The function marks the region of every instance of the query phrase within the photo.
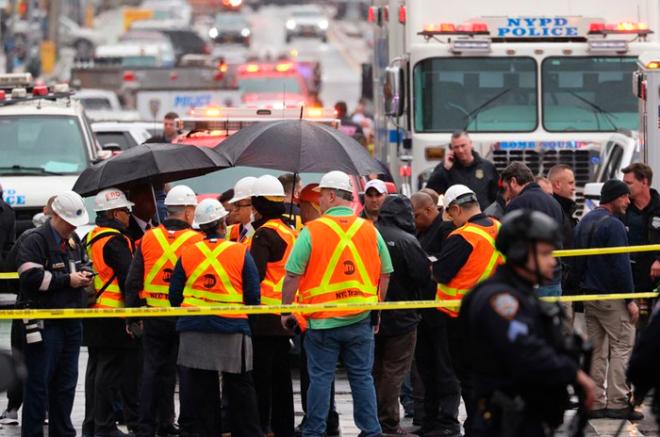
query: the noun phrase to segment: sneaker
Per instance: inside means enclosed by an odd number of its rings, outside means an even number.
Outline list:
[[[19,425],[17,410],[5,410],[0,417],[0,424],[11,425]]]
[[[644,415],[640,412],[633,409],[627,408],[622,408],[618,409],[607,409],[607,417],[613,419],[626,419],[632,421],[638,421],[643,419]]]

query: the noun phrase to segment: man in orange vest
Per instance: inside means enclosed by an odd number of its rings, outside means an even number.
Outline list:
[[[294,416],[293,393],[289,356],[291,332],[281,326],[279,314],[250,315],[250,322],[253,335],[254,359],[254,375],[262,430],[265,434],[271,429],[276,437],[294,436]],[[286,201],[284,188],[280,180],[271,175],[264,175],[255,180],[252,190],[252,202],[256,218],[253,224],[255,232],[251,240],[250,251],[258,270],[261,283],[261,303],[265,305],[279,305],[282,300],[282,287],[285,275],[285,265],[294,244],[297,234],[289,225],[286,215]]]
[[[467,186],[458,184],[449,187],[444,196],[444,209],[457,228],[449,234],[433,267],[434,278],[437,282],[436,301],[460,301],[465,294],[480,282],[490,277],[497,266],[503,263],[503,256],[495,249],[495,239],[500,226],[498,221],[485,215],[481,211],[476,194]],[[444,327],[438,330],[437,335],[446,337],[444,353],[434,354],[439,360],[435,366],[436,377],[445,381],[446,391],[442,395],[431,391],[426,394],[430,402],[425,399],[425,411],[439,412],[435,417],[426,417],[423,431],[429,431],[429,426],[436,429],[454,431],[456,436],[460,436],[460,425],[457,419],[461,393],[465,402],[468,416],[464,425],[466,436],[470,436],[470,420],[473,409],[472,394],[472,387],[465,373],[466,367],[461,359],[460,346],[464,340],[457,322],[458,307],[438,307],[444,314]]]
[[[291,304],[299,289],[301,304],[374,303],[384,300],[392,267],[391,259],[385,243],[372,223],[356,216],[351,208],[353,197],[353,189],[348,175],[340,171],[331,171],[323,176],[319,184],[320,196],[319,201],[323,216],[308,223],[297,239],[286,266],[286,275],[283,289],[282,304]],[[374,357],[374,333],[378,328],[377,317],[371,317],[371,312],[362,310],[346,310],[338,312],[320,311],[307,315],[308,325],[305,342],[310,380],[307,401],[307,414],[303,432],[304,436],[324,436],[331,392],[337,360],[341,357],[347,371],[353,395],[354,415],[357,426],[365,437],[378,436],[382,433],[378,418],[372,370]],[[293,315],[282,314],[282,325],[289,328],[294,322]]]
[[[148,306],[153,307],[171,307],[168,297],[170,280],[176,262],[183,248],[202,240],[202,236],[190,228],[193,222],[197,200],[194,192],[187,186],[179,185],[172,188],[167,194],[165,201],[168,211],[168,217],[161,225],[151,229],[145,233],[132,261],[126,286],[126,304],[130,307]],[[176,318],[147,318],[144,322],[143,344],[144,350],[144,362],[140,396],[140,436],[153,437],[157,430],[159,434],[177,432],[172,412],[173,398],[176,381],[176,362],[178,346],[178,336],[175,328]],[[188,412],[182,409],[180,416],[181,423],[191,419]],[[158,430],[155,428],[158,414]]]
[[[181,406],[193,413],[192,427],[182,425],[182,434],[203,437],[217,437],[221,435],[222,425],[220,399],[219,372],[223,381],[223,395],[228,402],[232,437],[263,437],[259,424],[259,414],[252,375],[253,363],[251,332],[246,314],[220,314],[210,316],[185,316],[178,319],[177,329],[180,333],[180,342],[177,362],[185,371],[180,385]],[[184,248],[172,274],[169,299],[173,306],[191,307],[260,305],[259,278],[256,267],[245,245],[225,240],[224,235],[226,230],[225,219],[228,213],[216,199],[204,199],[196,209],[195,218],[205,236],[204,240]]]
[[[137,345],[125,328],[125,322],[119,318],[106,318],[84,320],[84,344],[88,345],[89,358],[87,364],[85,384],[85,418],[83,422],[83,435],[121,436],[126,435],[116,427],[113,405],[115,392],[119,387],[122,376],[125,349],[135,349]],[[126,233],[133,203],[128,201],[124,193],[115,187],[98,192],[95,199],[96,227],[86,235],[85,245],[95,273],[93,302],[91,306],[95,308],[124,308],[123,291],[133,253],[133,243]],[[122,396],[124,410],[131,428],[137,425],[137,398],[133,396]]]

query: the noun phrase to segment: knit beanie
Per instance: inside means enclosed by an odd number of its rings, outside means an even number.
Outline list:
[[[619,197],[630,193],[628,186],[624,182],[614,179],[606,181],[601,190],[600,204],[605,204],[609,203],[613,201]]]

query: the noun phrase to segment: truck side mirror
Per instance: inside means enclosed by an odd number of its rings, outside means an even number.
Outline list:
[[[385,107],[385,114],[388,116],[398,117],[403,115],[405,98],[405,86],[404,82],[403,69],[398,66],[390,66],[385,69],[385,82],[383,87],[383,91]]]

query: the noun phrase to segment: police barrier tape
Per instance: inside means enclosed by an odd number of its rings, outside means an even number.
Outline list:
[[[660,244],[655,244],[651,245],[624,246],[618,247],[595,248],[583,249],[578,249],[556,250],[552,252],[555,257],[568,257],[585,256],[602,255],[628,253],[636,253],[643,252],[660,251]],[[0,279],[18,279],[18,272],[1,273],[0,271]]]
[[[297,313],[331,312],[353,310],[394,310],[448,307],[455,308],[460,306],[461,301],[451,300],[439,301],[428,300],[424,301],[410,301],[388,302],[357,304],[344,304],[338,303],[330,304],[296,305],[266,305],[254,306],[228,305],[208,307],[182,307],[160,308],[151,307],[107,309],[12,309],[0,311],[0,320],[7,319],[46,319],[132,317],[164,317],[242,314]],[[551,302],[560,302],[593,301],[650,298],[658,297],[659,292],[646,292],[644,293],[622,293],[551,297],[544,297],[543,300]]]

